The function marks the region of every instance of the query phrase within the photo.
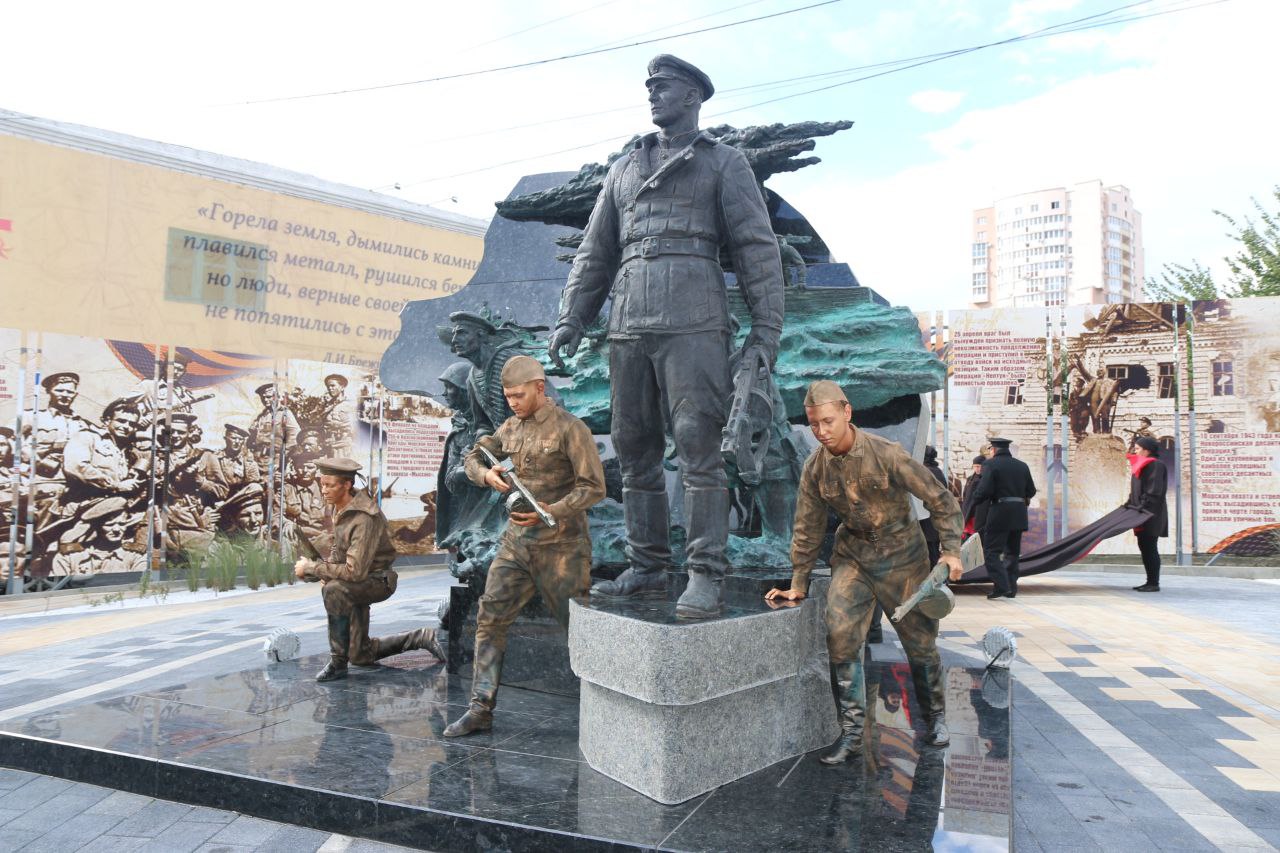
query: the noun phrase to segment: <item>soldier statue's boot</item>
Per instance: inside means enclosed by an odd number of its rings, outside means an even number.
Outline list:
[[[665,568],[670,564],[669,513],[666,491],[623,488],[624,519],[627,535],[627,553],[632,565],[614,580],[601,582],[592,587],[591,593],[600,597],[632,600],[643,599],[665,599],[667,594],[667,578]]]
[[[910,669],[917,698],[922,711],[927,730],[923,737],[925,745],[933,747],[944,747],[950,743],[949,731],[945,722],[945,689],[940,665],[911,663]]]
[[[685,618],[713,618],[722,612],[722,585],[727,566],[725,558],[725,545],[727,541],[730,503],[728,490],[724,488],[686,488],[684,495],[684,511],[688,533],[686,549],[689,584],[677,602],[676,615]]]
[[[436,631],[429,628],[421,628],[413,631],[398,634],[375,640],[374,659],[378,660],[412,650],[427,650],[438,660],[443,661],[447,658],[437,639]]]
[[[866,710],[864,665],[860,657],[855,661],[837,663],[832,666],[841,730],[841,734],[832,752],[818,758],[822,763],[831,766],[843,764],[851,758],[861,753]]]
[[[456,738],[491,730],[502,664],[503,652],[490,645],[485,648],[477,648],[473,667],[474,671],[470,706],[464,715],[447,726],[443,732],[443,737]]]
[[[337,616],[330,614],[328,618],[328,628],[330,647],[330,660],[316,677],[317,682],[327,682],[346,678],[348,673],[348,652],[350,641],[350,615]]]

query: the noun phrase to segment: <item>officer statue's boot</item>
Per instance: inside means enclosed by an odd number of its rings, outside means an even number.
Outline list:
[[[374,659],[378,660],[412,650],[427,650],[438,660],[443,661],[447,658],[437,639],[436,631],[430,628],[421,628],[415,630],[374,640]]]
[[[328,618],[328,628],[330,647],[330,660],[316,677],[317,682],[326,682],[346,678],[348,671],[348,652],[350,641],[350,615],[337,616],[330,614]]]
[[[832,752],[819,758],[823,764],[834,766],[842,764],[861,753],[866,710],[865,693],[865,673],[860,655],[857,661],[835,663],[832,668],[841,729],[841,734]]]
[[[491,730],[502,664],[503,652],[491,645],[483,649],[477,648],[473,668],[472,694],[469,708],[464,715],[447,726],[443,732],[443,737],[456,738]]]
[[[688,537],[686,545],[688,585],[677,602],[676,613],[678,617],[698,619],[719,616],[722,610],[722,586],[727,566],[725,550],[728,534],[730,502],[727,488],[690,488],[684,491],[684,512]]]
[[[701,566],[688,566],[689,583],[677,602],[676,613],[678,617],[690,619],[714,618],[722,613],[722,593],[723,575]]]
[[[945,722],[945,693],[941,664],[923,664],[911,663],[910,668],[917,699],[922,711],[927,730],[924,736],[924,744],[933,747],[943,747],[948,745],[950,740],[949,731]]]
[[[600,597],[632,600],[643,599],[665,599],[667,594],[667,574],[665,569],[670,563],[670,523],[666,490],[650,490],[623,488],[624,517],[627,539],[627,553],[632,565],[615,579],[598,583],[591,588],[591,593]]]

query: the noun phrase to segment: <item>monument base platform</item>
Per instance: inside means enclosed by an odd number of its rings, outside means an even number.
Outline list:
[[[455,741],[441,738],[443,727],[466,709],[468,684],[420,651],[390,659],[386,667],[353,670],[347,680],[324,685],[312,681],[325,659],[314,657],[50,711],[0,724],[0,765],[433,851],[805,850],[887,849],[1005,850],[1009,846],[1011,816],[1008,685],[994,682],[978,669],[950,668],[947,675],[951,748],[925,750],[917,738],[918,715],[905,663],[873,663],[869,677],[869,704],[875,717],[864,759],[835,769],[820,765],[815,752],[780,762],[676,806],[664,806],[589,768],[578,748],[578,699],[514,688],[501,690],[493,733]]]

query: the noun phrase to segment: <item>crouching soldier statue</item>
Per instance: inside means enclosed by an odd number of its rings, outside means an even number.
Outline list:
[[[831,583],[826,606],[827,641],[835,682],[842,733],[834,751],[819,760],[830,765],[840,764],[861,751],[865,708],[864,644],[876,602],[890,613],[912,595],[930,574],[927,546],[918,523],[912,519],[909,494],[919,498],[931,514],[941,542],[941,563],[947,565],[951,581],[963,575],[960,553],[961,518],[956,498],[920,463],[912,459],[900,445],[856,429],[851,423],[852,409],[838,383],[824,380],[812,383],[803,404],[811,428],[820,445],[806,460],[799,487],[791,553],[793,572],[790,590],[770,589],[765,598],[797,601],[806,597],[811,572],[826,532],[829,509],[841,518],[831,559]],[[909,661],[915,690],[926,725],[925,743],[930,746],[948,745],[943,674],[936,644],[939,622],[933,607],[912,608],[895,626]]]
[[[442,662],[445,658],[433,629],[423,628],[383,638],[369,638],[370,605],[387,600],[397,589],[398,574],[391,568],[397,553],[390,539],[388,521],[366,491],[355,487],[355,475],[361,466],[350,458],[327,458],[317,461],[321,492],[329,508],[328,519],[332,521],[333,537],[327,560],[300,558],[295,564],[295,574],[304,581],[321,581],[323,603],[327,613],[331,658],[315,680],[323,682],[346,678],[349,663],[368,667],[381,659],[410,650],[425,649]]]

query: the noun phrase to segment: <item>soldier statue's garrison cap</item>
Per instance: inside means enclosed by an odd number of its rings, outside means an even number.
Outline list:
[[[51,390],[55,386],[63,382],[71,382],[79,386],[81,379],[80,374],[73,372],[67,371],[50,374],[41,381],[41,385],[47,390]]]
[[[541,364],[534,358],[524,355],[517,355],[508,360],[501,371],[501,380],[503,387],[514,388],[525,383],[540,379],[545,380],[545,371]]]
[[[650,61],[647,68],[649,76],[645,85],[661,79],[676,79],[699,88],[703,102],[709,100],[715,92],[714,87],[709,77],[694,65],[669,54],[660,54]]]
[[[999,448],[1008,448],[1013,441],[1010,439],[999,437],[988,438],[988,442],[992,447]]]
[[[848,403],[847,397],[838,383],[830,380],[817,380],[809,386],[803,402],[804,407],[811,408],[828,403]]]
[[[481,315],[465,311],[458,311],[450,314],[449,319],[453,325],[469,325],[479,329],[489,334],[496,333],[497,329],[492,323]]]
[[[248,437],[249,435],[248,431],[242,428],[232,424],[226,424],[224,428],[224,434],[234,434]]]
[[[352,477],[361,470],[361,465],[353,459],[345,457],[326,457],[317,460],[316,464],[320,473],[326,475]]]

